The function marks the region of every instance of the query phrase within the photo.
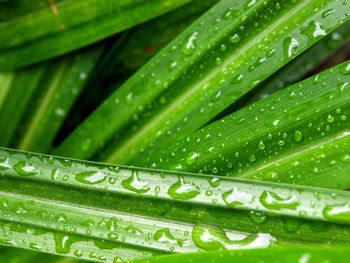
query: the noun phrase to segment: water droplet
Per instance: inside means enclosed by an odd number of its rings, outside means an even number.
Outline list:
[[[282,197],[277,194],[274,192],[268,191],[264,191],[260,197],[260,201],[262,205],[268,209],[275,210],[289,209],[294,210],[300,205],[300,203],[297,199],[295,195],[293,195],[286,197]]]
[[[348,222],[348,218],[350,217],[350,204],[349,202],[345,202],[347,203],[336,205],[332,205],[326,206],[323,210],[323,215],[326,219],[333,220],[340,222],[345,221],[343,222]]]
[[[70,253],[70,249],[72,244],[78,240],[73,239],[72,237],[61,233],[55,232],[54,235],[55,243],[55,247],[56,253],[61,254],[66,254]]]
[[[218,66],[222,64],[222,61],[220,57],[217,57],[215,61],[215,64]]]
[[[211,186],[215,188],[216,187],[220,184],[220,179],[216,177],[212,177],[208,179],[208,181],[210,185]]]
[[[113,217],[109,219],[108,222],[103,221],[103,222],[108,230],[112,232],[116,230],[118,227],[118,222],[117,218]]]
[[[234,44],[239,43],[241,39],[241,37],[236,33],[232,35],[229,39],[230,42]]]
[[[81,173],[75,175],[75,179],[80,182],[83,183],[92,185],[94,184],[98,184],[104,182],[106,179],[106,174],[102,173],[104,172],[96,171],[90,171]]]
[[[323,29],[321,24],[319,22],[316,22],[315,24],[314,22],[314,26],[313,37],[324,36],[327,34],[325,30]]]
[[[350,62],[346,63],[342,66],[341,67],[340,72],[345,75],[346,75],[350,74],[350,63],[348,63]]]
[[[127,104],[132,105],[133,103],[133,93],[131,92],[127,94],[126,99]]]
[[[296,55],[298,46],[299,48],[299,42],[294,38],[289,37],[285,39],[283,43],[285,57],[290,58],[291,58]]]
[[[350,155],[348,154],[346,154],[342,156],[341,159],[342,162],[346,163],[350,161]]]
[[[278,143],[279,147],[280,145],[281,147],[285,145],[285,142],[283,140],[279,140]]]
[[[258,147],[260,150],[264,150],[266,148],[264,142],[263,141],[259,141],[258,146]]]
[[[196,41],[198,34],[198,32],[194,32],[189,36],[187,37],[182,47],[182,53],[188,56],[193,54],[196,48]]]
[[[306,263],[310,262],[310,259],[312,255],[309,253],[304,253],[298,260],[299,263]]]
[[[298,95],[293,91],[291,91],[288,96],[288,98],[292,99],[296,97]]]
[[[280,120],[277,119],[272,122],[272,123],[274,127],[277,127],[280,121]]]
[[[139,179],[138,172],[136,171],[132,171],[132,175],[127,179],[123,181],[122,181],[121,185],[125,188],[131,191],[138,193],[145,193],[149,191],[150,189],[149,185],[148,187],[148,182],[144,181],[142,181]]]
[[[336,120],[335,119],[332,115],[329,114],[327,117],[327,122],[331,124],[332,123]]]
[[[0,159],[0,171],[4,171],[11,168],[11,166],[9,162],[9,158],[5,158],[7,159]]]
[[[237,200],[236,195],[235,197],[234,190],[232,189],[222,194],[222,197],[225,203],[230,207],[234,207],[244,205],[244,204],[241,200]]]
[[[154,234],[154,240],[158,242],[163,243],[174,245],[177,245],[181,247],[185,246],[186,240],[183,240],[177,239],[171,234],[169,229],[168,228],[164,228],[159,230]]]
[[[77,257],[82,257],[83,255],[82,250],[78,249],[74,250],[74,253],[73,254]]]
[[[171,186],[168,190],[168,195],[173,198],[176,199],[189,200],[195,198],[200,192],[200,190],[198,186],[197,186],[193,183],[189,182],[185,182],[185,180],[183,176],[179,176],[178,178],[179,178],[177,182]]]
[[[227,49],[226,45],[224,44],[223,43],[220,47],[220,50],[223,52],[225,52]]]
[[[186,161],[187,165],[191,166],[194,165],[197,160],[197,158],[201,155],[197,152],[190,152],[187,157]]]
[[[31,242],[29,245],[29,246],[31,249],[40,250],[42,249],[42,246],[39,244]]]
[[[254,155],[250,155],[252,156],[248,156],[250,157],[248,158],[250,162],[255,162],[256,160],[256,156]]]
[[[269,57],[271,57],[275,55],[276,54],[276,50],[275,49],[271,49],[265,54]]]
[[[13,166],[13,169],[21,176],[33,176],[37,174],[38,173],[38,169],[33,165],[28,162],[23,161],[19,161],[18,163]]]
[[[275,239],[268,234],[259,233],[258,235],[248,235],[240,233],[233,233],[229,236],[224,230],[220,229],[201,226],[195,226],[192,231],[192,239],[196,246],[202,249],[207,250],[216,250],[229,249],[227,250],[242,248],[265,247],[269,246],[273,243]]]
[[[57,222],[61,223],[65,223],[67,220],[66,216],[63,214],[59,214],[55,216],[55,217],[57,221]]]
[[[304,221],[296,218],[290,218],[292,217],[283,219],[283,226],[286,231],[286,232],[291,233],[295,233],[299,230],[301,225],[302,225]]]
[[[66,116],[65,115],[65,110],[61,108],[57,107],[54,111],[55,115],[59,116],[60,117]]]
[[[219,169],[217,167],[213,167],[211,171],[213,175],[214,174],[215,175],[219,173]]]
[[[79,77],[79,78],[83,80],[84,79],[86,79],[87,75],[85,72],[80,72]]]
[[[144,234],[140,229],[135,227],[131,225],[127,226],[125,229],[127,232],[132,234],[136,236],[140,236]]]
[[[86,152],[90,150],[92,142],[91,139],[86,139],[81,145],[81,149]]]
[[[304,136],[301,131],[297,130],[294,132],[294,138],[295,142],[300,142],[302,141]]]
[[[335,12],[335,10],[336,9],[332,8],[328,10],[327,10],[323,13],[322,14],[322,18],[325,18]]]
[[[254,211],[250,211],[249,215],[251,219],[254,223],[263,224],[265,221],[266,223],[267,218],[266,214],[262,212]]]

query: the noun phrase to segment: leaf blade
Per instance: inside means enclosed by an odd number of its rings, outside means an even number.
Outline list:
[[[7,21],[1,23],[2,31],[1,37],[0,62],[0,70],[6,70],[13,69],[25,66],[64,54],[68,52],[103,39],[113,34],[120,32],[137,24],[164,13],[190,1],[191,0],[169,1],[158,0],[152,2],[139,0],[136,2],[125,0],[116,2],[114,1],[104,0],[103,2],[94,0],[82,1],[67,0],[58,3],[52,2],[50,6],[40,9],[13,20]],[[75,11],[79,13],[84,12],[84,17],[74,15]],[[21,56],[21,60],[16,59]]]
[[[228,44],[228,36],[234,33],[242,25],[238,19],[233,21],[222,19],[213,29],[220,33],[208,32],[207,27],[201,27],[200,24],[215,24],[215,20],[221,18],[232,5],[229,1],[222,1],[170,44],[142,69],[122,86],[61,144],[54,153],[58,155],[120,163],[130,163],[135,162],[146,154],[151,156],[154,143],[168,144],[199,128],[258,83],[256,77],[261,80],[295,56],[288,57],[283,63],[279,64],[273,59],[268,59],[257,48],[256,42],[272,33],[275,28],[283,28],[306,4],[311,10],[314,3],[305,1],[292,4],[293,8],[285,6],[279,10],[273,22],[261,20],[261,26],[257,32],[251,34],[236,45]],[[246,76],[242,83],[229,84],[239,75],[229,75],[226,66],[232,62],[230,72],[239,69],[242,74],[242,65],[259,54],[265,57],[267,63],[255,70],[253,74]],[[194,53],[189,55],[183,54],[182,45],[191,39],[200,43],[210,41],[217,48],[224,43],[229,50],[221,66],[216,66],[217,52],[212,56],[212,51],[219,51],[211,49],[204,45],[199,45]],[[246,11],[243,1],[235,3],[234,10],[239,10],[237,17],[248,15],[249,19],[255,20],[255,14],[262,10],[266,13],[265,5],[261,2]],[[273,49],[278,53],[269,55],[283,57],[285,52],[281,46],[285,35],[281,34],[279,39],[267,46],[268,50]],[[297,53],[302,51],[319,39],[319,36],[308,41],[306,36],[299,32],[299,27],[296,34],[300,37],[300,43]],[[309,21],[321,18],[323,9],[319,8],[315,17],[306,17],[302,19],[306,28],[315,26]],[[175,53],[178,61],[177,66],[172,73],[166,66],[172,63]],[[104,127],[97,131],[92,131],[97,122]],[[203,105],[211,105],[204,112],[200,110]],[[208,66],[200,70],[200,66],[209,61]],[[324,3],[323,8],[328,9],[330,3]],[[248,71],[249,65],[244,65],[244,71]],[[251,23],[246,22],[247,27],[253,27]],[[226,80],[225,84],[217,84],[222,80]],[[341,4],[334,2],[330,5],[336,5]],[[328,29],[336,27],[335,23]],[[117,113],[112,109],[118,108]],[[176,46],[176,50],[171,49]],[[263,29],[267,31],[258,31]]]
[[[254,179],[288,183],[312,185],[331,188],[338,187],[344,189],[349,188],[350,182],[347,174],[349,170],[349,145],[348,112],[349,94],[347,68],[350,62],[347,62],[285,89],[273,95],[208,126],[170,147],[165,144],[163,150],[148,158],[141,159],[136,163],[141,166],[150,166],[154,165],[159,168],[195,172],[200,172]],[[339,168],[334,172],[335,165]]]
[[[312,244],[350,244],[349,234],[350,214],[349,192],[260,182],[255,182],[190,174],[182,174],[153,170],[113,166],[101,164],[70,160],[49,156],[4,149],[0,149],[1,164],[0,208],[3,212],[0,216],[4,230],[0,230],[1,243],[29,248],[27,243],[22,245],[20,241],[24,236],[51,253],[61,253],[74,257],[74,249],[61,249],[60,244],[62,238],[71,240],[74,248],[82,250],[84,255],[83,259],[88,259],[87,251],[92,251],[111,261],[111,255],[120,256],[126,259],[176,252],[184,253],[189,251],[264,247],[278,245],[295,244],[306,241]],[[112,250],[106,251],[92,244],[101,241]],[[53,238],[58,238],[58,251],[52,242]],[[42,245],[43,238],[48,239],[47,246]],[[214,239],[205,238],[209,233]],[[94,258],[97,262],[102,259]]]

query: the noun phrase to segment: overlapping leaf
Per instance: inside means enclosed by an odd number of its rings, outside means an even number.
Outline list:
[[[101,53],[103,45],[97,45],[46,63],[9,73],[3,74],[3,83],[2,87],[6,93],[3,97],[3,106],[0,110],[0,126],[7,128],[2,130],[0,141],[0,145],[14,147],[25,150],[29,150],[43,152],[47,152],[51,150],[53,146],[53,141],[67,114],[83,89],[87,79],[90,73],[96,64]]]
[[[204,128],[172,146],[163,145],[164,149],[153,155],[138,160],[137,165],[152,166],[167,169],[235,176],[243,178],[320,186],[334,188],[346,189],[350,187],[350,179],[348,175],[350,167],[350,134],[349,125],[350,93],[349,84],[350,62],[342,64],[279,92],[272,96],[258,102]]]
[[[220,2],[172,42],[114,93],[84,122],[70,135],[55,152],[60,155],[121,163],[132,163],[146,156],[151,155],[158,144],[169,144],[199,128],[228,106],[261,82],[270,75],[347,19],[346,14],[350,4],[343,1],[264,1],[251,2],[241,1],[232,2],[224,0]]]
[[[46,1],[46,5],[41,8],[35,9],[27,8],[32,11],[0,22],[0,70],[8,70],[29,65],[35,63],[64,54],[68,52],[95,42],[169,11],[190,1],[191,0],[156,0],[152,1],[142,0],[133,1],[129,0],[88,0],[84,1],[74,0],[64,0],[60,1]]]
[[[267,262],[301,263],[301,262],[316,263],[322,262],[345,263],[347,262],[350,251],[350,247],[309,247],[302,247],[276,248],[249,250],[222,252],[199,253],[187,255],[178,255],[158,257],[144,260],[138,260],[133,262],[142,263],[174,263],[180,262],[197,263],[207,262],[220,263],[226,263],[245,262],[250,263],[260,262],[262,259]]]
[[[349,244],[350,206],[349,192],[268,183],[247,181],[190,174],[179,174],[161,171],[112,166],[68,160],[35,154],[29,154],[10,150],[0,149],[0,167],[1,171],[0,198],[1,219],[0,238],[2,244],[99,261],[146,257],[174,252],[180,253],[207,250],[251,248],[307,242],[311,244]]]

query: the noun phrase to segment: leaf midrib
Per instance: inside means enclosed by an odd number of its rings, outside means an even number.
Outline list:
[[[302,147],[292,153],[289,152],[279,156],[271,161],[270,162],[271,158],[267,163],[259,165],[260,166],[254,166],[254,169],[251,169],[241,173],[241,174],[237,175],[237,178],[246,178],[253,174],[257,173],[275,165],[282,162],[286,162],[290,159],[292,159],[298,156],[298,155],[302,155],[318,148],[325,144],[332,143],[345,138],[350,135],[350,131],[344,131],[335,136],[331,136],[327,138],[321,140],[317,140],[317,141],[313,143],[309,143]]]
[[[130,148],[131,146],[136,144],[150,131],[161,121],[163,120],[183,102],[189,98],[199,90],[200,90],[203,85],[216,76],[221,70],[229,65],[248,50],[255,45],[257,41],[261,39],[287,20],[300,10],[307,4],[313,0],[307,0],[309,1],[304,1],[300,4],[296,6],[293,10],[286,15],[281,17],[274,23],[269,26],[264,30],[251,39],[242,47],[236,50],[236,53],[223,62],[222,67],[214,67],[206,74],[204,78],[199,80],[195,82],[191,89],[187,90],[175,99],[166,107],[155,116],[145,125],[136,133],[134,134],[119,147],[109,155],[105,162],[114,162],[114,160],[119,159],[118,156],[124,156]]]
[[[29,125],[26,129],[26,131],[19,144],[18,145],[18,149],[29,149],[32,139],[35,135],[36,130],[39,124],[43,120],[43,116],[47,113],[47,109],[49,105],[56,93],[60,87],[60,82],[64,75],[69,65],[70,59],[66,57],[59,66],[59,68],[50,84],[47,88],[47,92],[45,93],[44,98],[40,103],[34,114],[34,116],[29,123]]]

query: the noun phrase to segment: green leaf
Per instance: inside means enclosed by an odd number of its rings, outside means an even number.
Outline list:
[[[350,185],[350,179],[348,175],[350,170],[350,132],[349,128],[350,114],[350,93],[349,84],[350,62],[346,62],[297,84],[287,88],[269,97],[230,115],[225,118],[206,127],[171,146],[161,145],[164,149],[151,156],[140,159],[135,165],[153,166],[158,168],[233,176],[241,178],[310,185],[332,188],[348,189]]]
[[[80,94],[83,90],[90,74],[95,66],[102,52],[104,45],[98,45],[54,60],[47,63],[45,72],[28,103],[25,113],[21,116],[21,120],[13,137],[11,145],[19,149],[41,152],[49,152],[53,147],[53,142],[67,115]],[[19,91],[13,90],[14,94]]]
[[[104,55],[98,65],[94,70],[92,75],[89,79],[88,88],[89,92],[84,94],[79,100],[79,104],[76,104],[67,124],[65,128],[70,131],[79,125],[82,120],[95,109],[121,84],[160,50],[173,39],[197,18],[219,0],[197,0],[184,5],[166,14],[142,24],[126,32],[114,42]]]
[[[175,252],[180,253],[208,250],[250,248],[303,243],[318,244],[348,244],[350,240],[350,192],[263,182],[256,182],[194,174],[184,174],[153,170],[141,169],[70,160],[49,156],[4,149],[0,149],[1,182],[0,187],[0,240],[1,244],[48,252],[98,261],[109,261],[145,257]]]
[[[118,43],[105,55],[106,59],[104,67],[105,72],[101,72],[102,74],[109,75],[110,77],[119,81],[120,76],[130,75],[136,71],[149,61],[152,57],[172,40],[201,15],[216,3],[219,1],[217,0],[203,0],[199,1],[194,1],[166,14],[162,16],[140,25],[134,29],[127,33],[122,45]]]
[[[0,0],[1,4],[0,15],[0,22],[15,18],[15,17],[25,15],[29,13],[40,9],[48,6],[48,1],[53,2],[52,0],[40,0],[22,1],[19,5],[18,1],[6,0]],[[62,1],[64,0],[55,0],[54,2],[57,3]]]
[[[0,145],[5,146],[10,145],[19,149],[43,152],[47,152],[52,149],[54,139],[64,120],[66,115],[69,111],[84,87],[89,75],[96,63],[102,51],[103,45],[98,45],[42,64],[37,66],[16,71],[14,73],[5,75],[12,76],[11,81],[4,87],[8,90],[3,102],[3,106],[0,110],[0,123],[1,127],[7,127],[2,132],[0,140]]]
[[[13,79],[13,72],[8,72],[4,73],[0,73],[0,110],[3,103],[11,85],[11,83]]]
[[[107,0],[88,0],[84,1],[72,0],[66,0],[57,2],[53,1],[47,2],[44,8],[31,10],[32,12],[1,22],[0,26],[1,30],[0,39],[0,70],[8,70],[28,65],[61,55],[68,52],[95,42],[111,35],[119,32],[176,8],[190,1],[191,0],[155,0],[151,2],[146,0],[136,0],[138,1],[126,0],[113,1]]]
[[[204,262],[223,263],[236,263],[244,262],[248,263],[265,262],[301,263],[305,262],[312,263],[327,262],[332,263],[344,263],[348,262],[348,258],[350,251],[350,247],[316,247],[305,246],[301,247],[297,247],[260,249],[235,251],[215,252],[198,253],[157,257],[144,260],[136,260],[132,262],[139,263],[143,262],[146,263],[172,263],[183,262],[200,263]]]
[[[30,251],[22,249],[9,248],[3,251],[0,251],[0,262],[13,263],[35,263],[39,262],[52,263],[82,263],[86,261],[84,261],[68,258],[59,257],[48,254],[44,254],[34,251]]]
[[[54,153],[70,157],[99,160],[116,163],[135,163],[146,156],[152,156],[158,145],[168,145],[200,128],[216,115],[257,85],[278,69],[319,40],[322,36],[334,29],[347,19],[346,13],[350,10],[349,4],[343,1],[284,1],[278,4],[274,1],[258,1],[250,4],[245,1],[236,1],[222,0],[193,24],[118,89],[63,142]]]
[[[344,53],[349,52],[349,48],[345,47],[340,48],[350,40],[350,22],[347,22],[330,34],[325,37],[312,47],[278,71],[265,81],[262,85],[258,87],[258,92],[249,98],[247,104],[251,103],[268,96],[299,81],[327,59],[336,54],[337,50]]]
[[[0,109],[0,127],[7,127],[1,130],[0,143],[1,146],[7,146],[9,145],[16,128],[20,121],[21,116],[26,110],[26,106],[34,93],[36,88],[40,81],[45,69],[45,64],[41,64],[11,73],[6,73],[11,75],[11,81],[7,83],[6,87],[7,91],[3,100],[2,106]]]
[[[326,36],[299,56],[287,64],[243,97],[238,101],[232,105],[231,105],[217,116],[211,122],[218,120],[240,109],[261,99],[265,98],[278,91],[302,80],[328,59],[329,59],[333,56],[346,58],[350,50],[350,47],[344,44],[350,40],[350,22],[347,22]]]

